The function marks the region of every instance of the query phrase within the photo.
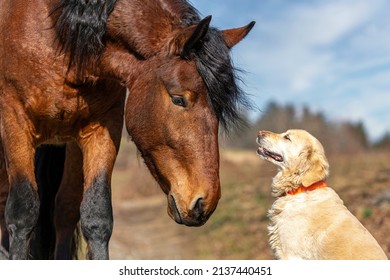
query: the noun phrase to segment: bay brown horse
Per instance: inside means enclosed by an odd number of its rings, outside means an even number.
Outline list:
[[[8,249],[10,259],[24,259],[28,258],[32,233],[37,224],[40,214],[52,219],[55,227],[55,258],[70,258],[70,245],[75,227],[80,219],[82,233],[88,245],[89,257],[93,259],[107,259],[109,242],[113,225],[111,197],[111,175],[119,146],[124,116],[127,130],[140,152],[148,168],[167,196],[169,215],[178,223],[190,226],[199,226],[205,223],[216,208],[220,195],[218,137],[219,124],[228,126],[237,120],[239,107],[245,103],[245,96],[236,84],[236,75],[230,59],[229,49],[244,38],[253,26],[254,21],[243,27],[221,31],[209,26],[211,17],[201,19],[194,7],[184,0],[44,0],[40,1],[0,0],[0,115],[1,135],[0,164],[0,219],[2,234],[2,246]],[[45,197],[46,192],[55,190],[55,184],[59,185],[59,190]],[[41,207],[44,203],[53,206],[48,208]],[[130,93],[126,102],[126,87]],[[57,162],[62,164],[55,172]],[[50,187],[41,190],[45,184]]]

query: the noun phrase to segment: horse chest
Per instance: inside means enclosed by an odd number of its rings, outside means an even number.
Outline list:
[[[31,97],[27,98],[24,104],[26,114],[28,115],[33,124],[32,134],[33,134],[38,142],[44,141],[45,142],[52,139],[58,139],[53,142],[61,142],[60,139],[65,139],[77,135],[78,131],[91,122],[94,116],[100,116],[104,115],[104,107],[101,101],[99,101],[99,97],[89,99],[75,91],[69,91],[61,93],[62,94],[57,93],[33,94]]]
[[[89,107],[83,98],[79,96],[69,97],[58,95],[47,93],[49,94],[41,95],[36,94],[26,99],[25,106],[26,112],[34,118],[40,120],[44,120],[58,124],[70,124],[76,120],[80,118],[87,117],[90,113]]]

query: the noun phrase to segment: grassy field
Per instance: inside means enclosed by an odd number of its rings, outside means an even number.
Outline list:
[[[221,149],[221,169],[222,197],[217,209],[206,225],[199,228],[184,229],[187,247],[193,252],[190,258],[195,259],[274,259],[268,245],[267,226],[268,222],[267,211],[274,199],[270,195],[270,186],[272,177],[277,173],[274,166],[261,160],[256,156],[255,151],[237,151]],[[357,154],[352,157],[348,155],[340,155],[330,157],[331,174],[328,182],[338,193],[352,213],[356,215],[359,219],[376,238],[389,257],[390,255],[390,192],[390,153],[376,153]],[[161,191],[150,175],[137,154],[135,149],[129,142],[124,140],[113,177],[113,194],[114,200],[121,201],[135,199],[140,200],[144,197],[163,196]],[[148,219],[148,223],[154,222]],[[167,226],[177,226],[173,224]]]

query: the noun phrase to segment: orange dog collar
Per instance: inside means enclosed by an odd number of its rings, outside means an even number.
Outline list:
[[[303,192],[311,191],[317,189],[327,187],[327,185],[326,181],[322,180],[323,181],[319,181],[307,187],[306,187],[302,185],[300,186],[296,189],[288,191],[285,195],[295,195],[300,193]],[[284,196],[283,194],[282,196]]]

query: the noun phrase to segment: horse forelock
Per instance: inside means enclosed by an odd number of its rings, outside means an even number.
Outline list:
[[[50,15],[54,17],[54,27],[56,31],[57,39],[60,44],[60,50],[68,55],[69,63],[68,68],[75,66],[79,77],[83,74],[90,65],[94,65],[104,50],[104,38],[108,18],[114,7],[117,0],[59,0],[52,10]]]
[[[231,126],[238,126],[242,121],[240,110],[251,107],[249,102],[246,96],[237,83],[240,79],[238,75],[239,71],[232,64],[230,55],[230,51],[224,40],[222,32],[214,28],[210,28],[202,44],[195,53],[195,62],[198,70],[208,90],[208,96],[219,121],[226,130]]]

